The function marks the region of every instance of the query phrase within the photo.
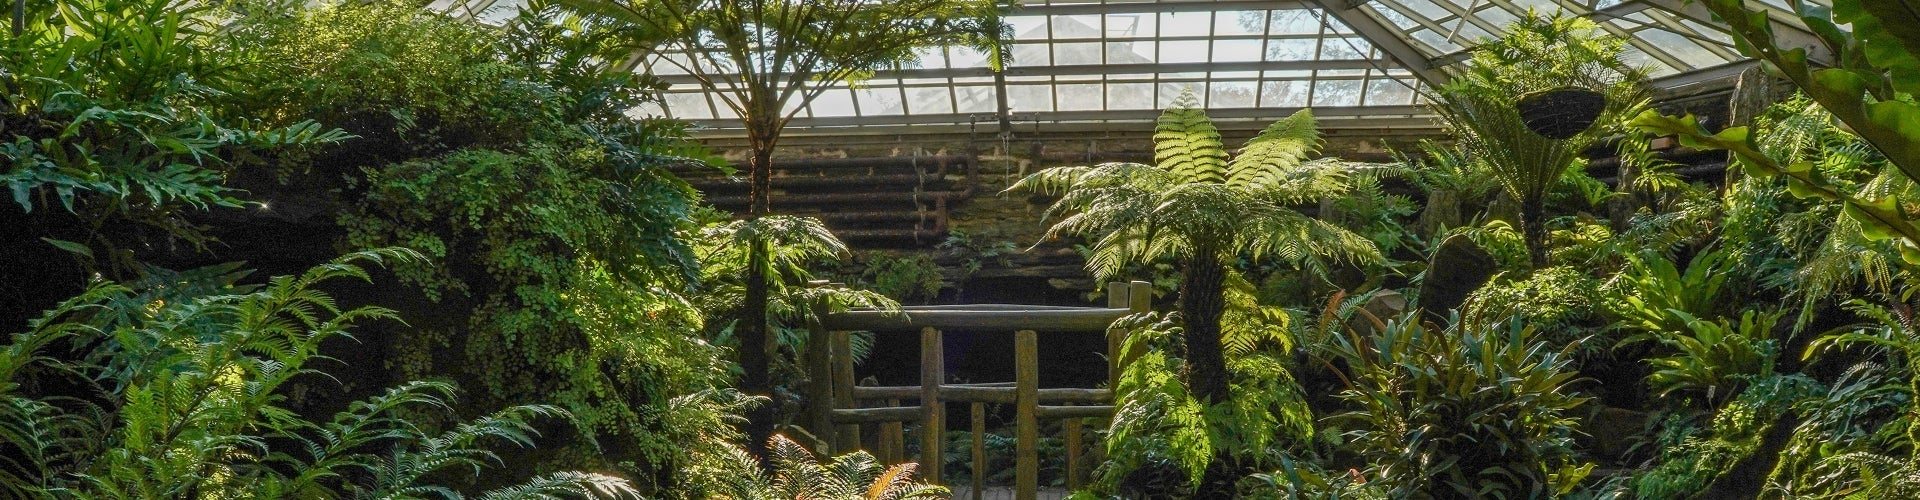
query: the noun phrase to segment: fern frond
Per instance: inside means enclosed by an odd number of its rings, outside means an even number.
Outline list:
[[[1217,129],[1199,107],[1197,98],[1189,88],[1157,119],[1154,137],[1155,145],[1155,163],[1162,169],[1173,174],[1184,183],[1224,183],[1227,179],[1227,152]]]
[[[1226,183],[1236,188],[1246,190],[1258,190],[1281,184],[1288,180],[1288,173],[1301,163],[1304,158],[1318,149],[1321,140],[1316,120],[1309,109],[1301,109],[1288,117],[1271,124],[1250,140],[1229,163]]]

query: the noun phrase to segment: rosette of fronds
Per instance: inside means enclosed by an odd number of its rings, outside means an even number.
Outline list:
[[[1027,176],[1007,190],[1061,196],[1046,210],[1045,219],[1059,219],[1047,230],[1047,237],[1078,236],[1093,241],[1088,267],[1098,279],[1110,279],[1132,264],[1146,264],[1165,259],[1182,264],[1183,281],[1179,288],[1191,392],[1204,401],[1221,401],[1227,396],[1228,378],[1220,344],[1227,262],[1246,256],[1287,261],[1330,258],[1369,263],[1382,260],[1374,243],[1335,224],[1309,217],[1288,206],[1345,194],[1352,165],[1336,160],[1307,160],[1321,143],[1317,125],[1309,111],[1302,110],[1265,128],[1232,156],[1191,92],[1186,92],[1160,116],[1155,129],[1155,164],[1121,163],[1052,168]]]
[[[1584,150],[1609,133],[1619,132],[1621,119],[1646,106],[1645,73],[1620,61],[1626,44],[1620,38],[1604,36],[1595,22],[1577,17],[1552,18],[1529,12],[1501,38],[1488,40],[1476,48],[1464,74],[1428,94],[1434,110],[1460,140],[1462,151],[1491,168],[1500,184],[1522,204],[1522,226],[1535,266],[1545,265],[1545,197]],[[1514,103],[1515,97],[1560,89],[1577,89],[1605,96],[1606,104],[1594,126],[1564,138],[1547,137],[1533,131]]]
[[[1532,330],[1514,322],[1505,328],[1445,329],[1412,321],[1419,317],[1411,313],[1388,323],[1371,337],[1333,335],[1331,349],[1349,363],[1349,387],[1338,395],[1354,409],[1329,419],[1348,427],[1349,446],[1371,462],[1366,473],[1389,486],[1392,497],[1455,498],[1522,497],[1544,498],[1566,495],[1595,465],[1578,461],[1572,448],[1572,437],[1579,429],[1571,411],[1588,401],[1571,390],[1577,374],[1570,369],[1572,346],[1556,349],[1535,340]]]

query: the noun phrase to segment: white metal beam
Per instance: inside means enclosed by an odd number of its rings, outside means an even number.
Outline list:
[[[1348,0],[1314,0],[1326,14],[1345,24],[1370,42],[1384,51],[1387,55],[1428,85],[1437,87],[1446,83],[1451,78],[1447,73],[1435,65],[1396,28],[1382,23],[1359,7],[1367,2]]]

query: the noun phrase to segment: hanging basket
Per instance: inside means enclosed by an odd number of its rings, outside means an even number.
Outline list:
[[[1521,96],[1515,105],[1520,116],[1531,131],[1548,138],[1562,140],[1570,138],[1590,128],[1604,111],[1608,103],[1606,96],[1596,91],[1574,88],[1561,88],[1551,90],[1535,92]]]

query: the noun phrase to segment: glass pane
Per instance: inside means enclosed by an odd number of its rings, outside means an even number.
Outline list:
[[[1362,84],[1360,80],[1317,80],[1314,85],[1313,106],[1358,106],[1360,97]]]
[[[1052,86],[1047,84],[1008,85],[1009,106],[1012,110],[1024,112],[1053,111],[1052,92]]]
[[[1103,35],[1100,28],[1101,16],[1093,15],[1062,15],[1053,17],[1052,23],[1053,32],[1051,36],[1055,39],[1086,39],[1099,38]]]
[[[1307,107],[1309,82],[1304,80],[1293,80],[1271,81],[1262,82],[1259,97],[1261,107]]]
[[[1415,83],[1410,80],[1376,78],[1369,81],[1367,87],[1363,104],[1369,106],[1408,105],[1412,104],[1414,93],[1412,87]]]
[[[988,67],[988,55],[972,48],[964,47],[950,47],[948,50],[952,68],[983,68]]]
[[[997,100],[992,86],[966,86],[953,88],[958,102],[958,113],[990,113],[995,111],[997,107]]]
[[[1156,36],[1157,17],[1152,14],[1107,14],[1106,19],[1107,37],[1112,38],[1151,37]]]
[[[1096,42],[1076,42],[1072,43],[1057,43],[1053,45],[1054,54],[1053,65],[1097,65],[1102,63],[1103,44]]]
[[[1090,111],[1103,109],[1103,95],[1101,85],[1097,84],[1067,84],[1057,86],[1059,111]]]
[[[1321,20],[1316,16],[1317,11],[1305,9],[1275,10],[1269,20],[1269,35],[1316,35],[1320,32]]]
[[[1267,41],[1266,54],[1266,61],[1310,61],[1315,59],[1317,40],[1305,38],[1290,38],[1286,39],[1271,39]]]
[[[1210,108],[1249,108],[1255,106],[1256,91],[1254,82],[1214,82],[1209,86],[1210,94],[1208,101]]]
[[[876,88],[872,87],[856,90],[855,95],[858,100],[861,116],[895,116],[904,115],[906,111],[903,105],[899,88],[891,86]]]
[[[1156,109],[1165,109],[1173,106],[1175,100],[1185,92],[1190,91],[1197,97],[1200,102],[1201,107],[1205,107],[1205,96],[1203,84],[1197,83],[1162,83],[1157,85],[1157,100]]]
[[[1673,57],[1696,68],[1711,66],[1727,62],[1724,58],[1709,51],[1693,40],[1672,32],[1656,29],[1646,29],[1637,33],[1638,36],[1651,42],[1653,47],[1658,48]]]
[[[905,67],[914,68],[940,69],[947,67],[945,57],[941,48],[937,47],[923,47],[914,50],[914,59]]]
[[[812,115],[817,117],[826,116],[856,116],[853,97],[850,91],[843,89],[830,89],[815,98],[809,105]]]
[[[907,90],[911,100],[909,104],[909,111],[914,114],[944,114],[953,112],[952,93],[949,87],[930,87],[928,88],[915,88]]]
[[[1205,41],[1165,41],[1160,43],[1160,63],[1206,62],[1208,57],[1209,43]]]
[[[1107,105],[1108,109],[1154,109],[1155,105],[1154,92],[1154,85],[1149,83],[1111,83],[1106,85]]]
[[[1125,64],[1148,63],[1154,62],[1154,55],[1156,42],[1148,40],[1138,41],[1110,42],[1105,43],[1108,64]]]
[[[1026,16],[1016,15],[1001,18],[1011,26],[1016,40],[1045,40],[1048,36],[1046,22],[1047,16]]]
[[[705,94],[701,93],[669,93],[664,96],[665,106],[674,117],[682,119],[713,119],[713,113],[708,104]]]
[[[1319,59],[1324,60],[1361,60],[1366,59],[1373,46],[1363,38],[1355,37],[1329,37],[1323,39]]]
[[[1214,35],[1218,36],[1257,35],[1263,34],[1267,11],[1222,11],[1214,13]]]
[[[1022,43],[1013,45],[1010,50],[1013,60],[1013,66],[1046,66],[1051,65],[1051,55],[1050,44],[1036,43]],[[985,67],[983,55],[981,67]]]
[[[1197,37],[1210,35],[1210,24],[1213,19],[1210,13],[1202,12],[1184,12],[1180,13],[1160,13],[1160,36],[1164,37],[1187,36],[1193,36]]]
[[[1255,39],[1245,39],[1243,40],[1217,40],[1213,42],[1212,62],[1251,62],[1260,61],[1262,57],[1262,41]]]

